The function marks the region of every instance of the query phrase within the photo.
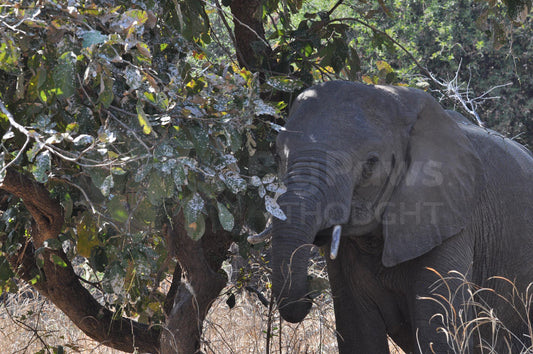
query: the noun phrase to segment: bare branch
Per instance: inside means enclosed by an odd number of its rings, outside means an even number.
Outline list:
[[[497,96],[487,96],[494,90],[511,85],[513,83],[508,83],[495,86],[490,89],[479,96],[471,98],[472,91],[470,88],[470,82],[468,82],[465,89],[462,89],[462,86],[459,82],[459,73],[461,69],[462,61],[461,61],[453,79],[447,82],[438,79],[431,73],[429,73],[432,81],[444,89],[441,93],[447,97],[459,103],[467,113],[474,117],[475,121],[479,126],[484,127],[484,124],[476,110],[484,101],[501,98]]]
[[[335,3],[333,7],[328,11],[328,16],[332,16],[331,15],[337,8],[339,6],[345,1],[343,0],[338,0],[337,3]]]

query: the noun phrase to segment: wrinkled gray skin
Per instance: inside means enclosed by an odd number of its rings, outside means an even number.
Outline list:
[[[437,272],[446,277],[450,271],[460,272],[469,282],[494,288],[500,295],[511,296],[512,288],[504,280],[487,280],[492,276],[502,276],[514,281],[521,291],[533,278],[533,156],[524,147],[494,132],[470,124],[458,113],[445,111],[433,98],[419,90],[397,87],[373,86],[344,82],[327,82],[304,91],[294,103],[287,123],[277,140],[280,170],[288,191],[277,200],[287,217],[286,221],[274,220],[272,245],[273,289],[283,319],[292,322],[302,321],[311,308],[307,286],[307,268],[311,243],[321,245],[329,253],[331,229],[336,225],[343,225],[337,260],[328,260],[328,271],[334,302],[340,353],[388,353],[387,334],[407,352],[430,353],[429,342],[436,354],[450,351],[444,335],[436,330],[443,324],[439,317],[429,321],[435,313],[451,313],[449,305],[458,310],[467,298],[466,288],[456,279],[438,282]],[[527,327],[510,307],[487,292],[482,292],[483,299],[509,330],[516,334],[515,345],[520,341],[529,344]],[[492,344],[490,325],[483,325],[480,332]],[[504,339],[496,335],[498,352],[503,352]],[[441,295],[441,304],[421,298]],[[468,342],[473,353],[480,344],[477,340]],[[471,306],[462,316],[470,320],[473,315]]]

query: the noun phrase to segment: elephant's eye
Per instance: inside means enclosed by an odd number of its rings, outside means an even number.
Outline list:
[[[379,159],[375,156],[373,156],[368,158],[366,162],[364,163],[362,173],[362,178],[366,180],[366,179],[370,178],[373,173],[375,167],[379,161]]]

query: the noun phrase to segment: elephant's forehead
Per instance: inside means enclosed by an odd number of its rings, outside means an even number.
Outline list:
[[[373,115],[363,111],[358,106],[352,105],[340,105],[327,108],[319,107],[300,107],[297,111],[292,112],[285,126],[284,131],[280,133],[280,142],[284,143],[297,142],[313,143],[340,142],[345,143],[349,141],[359,140],[364,141],[371,139],[382,138],[389,134],[390,130],[390,124],[387,124],[386,119],[378,119]]]
[[[293,130],[300,130],[306,127],[312,131],[328,129],[339,129],[348,130],[353,133],[374,130],[378,127],[381,129],[391,124],[399,114],[393,102],[389,100],[383,101],[368,97],[364,97],[340,95],[323,95],[318,90],[309,89],[300,95],[289,116],[286,127]]]
[[[387,145],[392,141],[391,131],[387,129],[382,129],[365,120],[355,121],[347,125],[337,125],[324,122],[316,124],[310,124],[307,122],[301,125],[296,125],[288,124],[285,129],[278,136],[277,142],[278,152],[281,156],[286,157],[293,153],[299,153],[302,151],[320,151],[326,154],[351,151],[355,153],[373,149],[382,150],[383,146]]]

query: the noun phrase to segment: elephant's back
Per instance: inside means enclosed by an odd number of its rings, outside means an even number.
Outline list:
[[[475,221],[469,230],[476,240],[474,263],[473,282],[484,287],[494,289],[495,294],[510,294],[515,291],[505,279],[511,280],[521,294],[533,280],[533,264],[530,260],[533,253],[533,154],[522,145],[493,131],[470,124],[459,124],[479,154],[485,174],[485,187],[474,214]],[[512,310],[495,296],[484,295],[485,300],[491,307],[506,308],[499,315],[502,321],[510,326],[519,326]],[[502,278],[490,278],[494,276]]]
[[[479,206],[475,212],[475,219],[482,221],[475,226],[477,230],[479,249],[484,250],[475,257],[478,261],[492,269],[499,269],[498,274],[484,274],[490,276],[501,276],[515,280],[524,286],[533,281],[533,263],[523,264],[524,260],[529,260],[533,251],[533,184],[533,154],[522,145],[491,130],[478,127],[472,124],[458,124],[470,140],[480,159],[485,173],[485,187],[480,200]],[[489,283],[483,285],[492,286],[502,285]],[[492,267],[484,263],[493,262]]]
[[[528,185],[533,186],[533,153],[522,145],[490,129],[482,128],[468,122],[457,122],[461,129],[469,139],[477,152],[484,167],[489,170],[494,169],[488,173],[496,178],[510,178],[518,182],[522,182]],[[533,193],[533,188],[531,188],[531,193]]]

